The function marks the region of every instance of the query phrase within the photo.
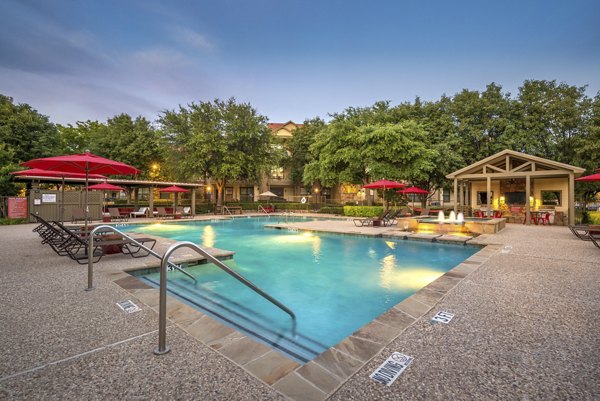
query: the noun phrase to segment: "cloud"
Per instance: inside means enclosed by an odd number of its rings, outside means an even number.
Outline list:
[[[171,37],[179,43],[189,46],[209,51],[213,50],[215,47],[214,43],[208,39],[205,35],[200,34],[188,28],[178,27],[174,27],[170,29]]]

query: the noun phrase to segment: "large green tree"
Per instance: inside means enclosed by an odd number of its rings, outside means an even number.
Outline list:
[[[12,98],[0,94],[0,156],[1,162],[0,179],[2,183],[0,190],[2,195],[13,195],[20,189],[12,183],[12,178],[7,174],[11,171],[18,169],[18,164],[31,159],[55,155],[60,147],[60,138],[56,126],[50,122],[48,117],[41,114],[27,104],[15,104]]]
[[[303,180],[305,166],[318,157],[310,151],[310,147],[314,142],[317,135],[326,127],[325,122],[319,117],[311,119],[305,120],[302,126],[294,130],[292,138],[287,141],[286,148],[290,154],[287,160],[287,165],[290,169],[292,182],[296,185],[301,184]]]
[[[259,181],[275,162],[274,154],[278,152],[272,145],[272,135],[267,125],[267,118],[261,115],[248,103],[237,103],[233,97],[225,101],[217,99],[212,102],[192,103],[186,107],[180,106],[178,111],[164,111],[159,120],[165,135],[173,146],[172,159],[171,164],[180,177],[190,180],[198,180],[211,179],[217,187],[217,203],[222,203],[223,189],[226,183],[239,180],[250,180]]]

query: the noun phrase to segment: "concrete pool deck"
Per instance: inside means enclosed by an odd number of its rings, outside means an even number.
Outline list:
[[[358,370],[329,392],[308,382],[297,392],[286,383],[276,382],[270,386],[232,360],[196,339],[174,322],[169,323],[167,342],[174,351],[158,358],[151,352],[157,343],[158,317],[152,306],[117,284],[123,269],[140,267],[151,260],[118,255],[105,256],[95,267],[95,291],[86,292],[86,267],[57,255],[31,231],[33,224],[15,226],[0,226],[0,296],[2,300],[0,334],[5,344],[0,353],[0,399],[163,399],[254,400],[285,399],[284,393],[296,399],[366,400],[395,399],[598,399],[600,395],[600,324],[597,319],[600,312],[600,251],[590,243],[576,239],[566,227],[507,225],[506,229],[495,235],[483,235],[470,241],[495,245],[486,249],[487,257],[452,289],[441,295],[432,307],[427,305],[424,316],[416,320],[373,357],[365,361],[350,361]],[[414,361],[390,388],[375,382],[368,376],[395,350],[414,357]],[[392,228],[357,228],[343,220],[314,223],[313,230],[327,224],[329,231],[354,232],[366,235],[405,235]],[[449,325],[430,324],[429,320],[440,309],[456,315]],[[132,298],[142,309],[139,313],[125,314],[114,303]],[[168,240],[158,243],[160,253],[169,245]]]

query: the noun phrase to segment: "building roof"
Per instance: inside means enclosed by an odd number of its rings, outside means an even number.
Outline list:
[[[571,173],[578,176],[584,173],[585,169],[578,167],[507,149],[506,149],[445,176],[449,179],[474,179],[491,177],[492,178],[510,178],[523,177],[527,175],[538,177],[549,177],[564,176]]]
[[[289,125],[293,126],[293,129],[298,128],[303,126],[303,124],[297,124],[290,120],[290,121],[283,123],[269,123],[268,126],[273,132],[275,132]]]

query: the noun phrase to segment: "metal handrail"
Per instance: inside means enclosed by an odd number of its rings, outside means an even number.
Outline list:
[[[224,211],[226,210],[231,217],[233,217],[233,215],[227,206],[223,205],[222,207],[223,213],[222,212],[223,216],[225,214]]]
[[[169,247],[162,258],[160,272],[159,318],[159,346],[153,351],[157,355],[161,355],[169,352],[170,348],[166,346],[166,305],[167,285],[166,268],[169,256],[177,249],[183,247],[187,247],[192,249],[204,256],[211,262],[239,281],[288,314],[292,320],[292,332],[294,336],[296,332],[296,317],[293,311],[262,290],[243,276],[236,272],[196,244],[188,241],[183,241],[174,244]]]
[[[257,211],[260,212],[261,209],[267,216],[268,217],[270,217],[270,214],[266,211],[262,205],[258,205]]]
[[[88,287],[84,290],[89,291],[93,289],[93,258],[92,258],[94,246],[94,234],[98,231],[107,229],[116,233],[122,236],[155,257],[162,260],[163,256],[142,244],[135,239],[112,226],[108,225],[101,225],[94,228],[89,234],[88,247]],[[168,261],[169,266],[181,272],[192,279],[196,284],[197,282],[196,278],[184,270],[178,265]]]

